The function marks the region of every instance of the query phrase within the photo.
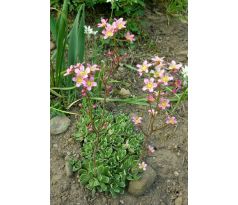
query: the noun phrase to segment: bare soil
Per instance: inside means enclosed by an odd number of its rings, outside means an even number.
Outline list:
[[[164,130],[153,135],[150,140],[150,144],[155,146],[157,149],[153,155],[147,158],[146,162],[153,167],[157,174],[156,180],[150,189],[143,196],[135,197],[126,193],[115,198],[110,197],[103,194],[97,194],[93,197],[89,191],[80,186],[77,176],[67,177],[65,169],[65,156],[73,156],[79,159],[80,148],[80,144],[75,141],[73,136],[76,126],[76,122],[77,118],[70,116],[71,120],[71,124],[67,132],[59,135],[51,135],[51,205],[117,205],[121,204],[130,205],[171,205],[175,204],[175,199],[180,196],[182,197],[182,205],[187,205],[187,170],[188,166],[187,161],[187,130],[188,122],[187,103],[183,102],[179,108],[176,114],[179,124],[175,127],[168,127]],[[151,38],[151,45],[143,45],[131,54],[128,64],[135,64],[151,57],[156,54],[160,56],[165,56],[169,60],[176,59],[176,61],[187,64],[187,25],[175,18],[170,19],[169,24],[166,16],[159,13],[146,12],[145,17],[148,21],[146,28]],[[129,87],[131,93],[135,95],[142,95],[141,86],[138,77],[135,73],[125,70],[118,75],[118,79],[122,78],[130,85],[138,84],[134,87]],[[129,114],[136,113],[144,114],[144,122],[146,126],[147,113],[144,107],[125,104],[112,104],[107,108],[114,112],[122,111]],[[161,124],[160,119],[155,123]]]

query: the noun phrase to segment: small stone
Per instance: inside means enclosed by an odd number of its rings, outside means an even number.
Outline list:
[[[118,201],[121,203],[119,204],[124,204],[124,201],[122,200]]]
[[[124,88],[122,88],[119,93],[120,96],[125,97],[129,97],[131,95],[130,91]]]
[[[50,130],[51,134],[56,134],[54,135],[59,134],[65,132],[68,128],[70,124],[70,122],[71,122],[69,118],[65,116],[57,116],[53,118],[50,121]]]
[[[179,197],[175,199],[175,205],[182,205],[182,197],[180,195]]]
[[[153,183],[155,180],[156,176],[156,172],[149,166],[147,166],[146,171],[143,172],[142,177],[138,180],[130,181],[129,184],[128,192],[133,195],[138,196],[139,196],[145,193],[146,190],[150,188],[150,187]]]
[[[124,67],[121,67],[121,65],[118,69],[118,71],[123,72],[124,71]]]
[[[179,176],[179,172],[178,171],[174,171],[174,174],[176,177]]]
[[[55,148],[58,148],[58,145],[57,144],[53,144],[54,149]]]
[[[68,160],[65,162],[65,169],[66,175],[67,177],[71,177],[73,175],[72,166],[70,164]]]
[[[50,50],[56,49],[55,48],[56,46],[55,45],[51,40],[50,43]]]

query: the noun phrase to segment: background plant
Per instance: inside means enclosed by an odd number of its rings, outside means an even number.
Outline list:
[[[51,82],[51,95],[52,93],[51,102],[51,109],[55,112],[62,111],[58,109],[57,102],[61,102],[62,106],[69,104],[77,98],[77,91],[72,89],[74,88],[72,81],[68,79],[63,76],[65,69],[67,65],[71,65],[77,62],[83,62],[84,59],[85,41],[84,27],[85,23],[85,6],[81,5],[76,16],[74,21],[72,25],[68,25],[68,0],[65,0],[63,6],[62,10],[58,10],[56,15],[51,14],[50,19],[50,24],[51,36],[52,40],[56,43],[56,48],[51,54],[50,62],[51,62],[50,76]],[[56,10],[53,7],[52,10]],[[57,98],[57,100],[54,99]]]
[[[166,11],[168,14],[177,15],[183,16],[187,15],[188,9],[188,0],[169,0],[167,3],[166,7]]]
[[[56,42],[56,49],[51,57],[51,76],[52,82],[51,80],[51,85],[55,87],[62,86],[70,82],[65,83],[62,71],[64,71],[67,65],[71,65],[77,62],[82,62],[84,59],[84,48],[85,40],[84,29],[85,21],[84,4],[79,8],[78,13],[71,28],[69,32],[68,31],[67,17],[68,13],[68,3],[67,5],[68,0],[65,0],[63,6],[62,11],[59,11],[58,17],[56,19],[52,14],[50,18],[52,39]],[[65,59],[66,51],[68,55],[68,59]]]
[[[115,16],[128,15],[128,16],[135,15],[139,15],[143,12],[144,4],[144,0],[114,0],[113,8]],[[87,8],[91,8],[95,9],[102,4],[108,4],[112,1],[104,0],[69,0],[68,3],[69,11],[77,13],[78,10],[82,3],[83,4],[84,3]],[[63,1],[61,0],[51,0],[50,3],[51,7],[61,8],[63,4]]]

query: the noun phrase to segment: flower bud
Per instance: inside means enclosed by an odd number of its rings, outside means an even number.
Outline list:
[[[147,102],[149,103],[153,103],[155,101],[155,97],[154,99],[153,95],[148,95],[147,98]]]

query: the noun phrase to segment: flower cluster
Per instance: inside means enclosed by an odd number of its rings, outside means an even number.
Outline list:
[[[75,83],[77,88],[78,87],[83,87],[82,92],[83,95],[85,95],[87,91],[91,91],[93,87],[97,86],[97,84],[94,80],[94,76],[95,72],[100,70],[98,65],[94,64],[95,65],[88,64],[86,65],[82,63],[79,63],[75,65],[72,65],[67,69],[65,74],[63,75],[65,76],[70,75],[74,75],[72,79]]]
[[[148,92],[147,98],[147,102],[151,105],[156,102],[156,106],[152,109],[151,107],[148,111],[152,118],[158,114],[159,110],[165,110],[171,107],[170,100],[166,96],[170,95],[169,94],[168,90],[172,91],[171,94],[176,93],[182,86],[182,82],[179,78],[180,76],[185,74],[185,69],[182,69],[182,63],[177,63],[173,60],[169,63],[164,60],[164,57],[154,56],[156,57],[151,58],[151,61],[146,60],[141,64],[137,64],[137,70],[140,77],[144,76],[144,85],[142,90]],[[171,124],[173,125],[177,123],[176,118],[174,117],[167,116],[167,118],[165,121],[166,124]],[[141,124],[142,118],[134,116],[133,121],[135,125]],[[141,120],[135,120],[139,118]]]
[[[107,39],[113,37],[118,31],[123,29],[126,28],[126,21],[123,20],[123,18],[116,19],[115,17],[114,22],[113,20],[112,24],[108,23],[108,19],[106,19],[102,18],[100,24],[99,22],[97,26],[100,28],[103,28],[102,32],[104,40],[105,39]],[[134,35],[129,32],[128,31],[125,35],[125,39],[130,42],[136,41],[135,40]]]

